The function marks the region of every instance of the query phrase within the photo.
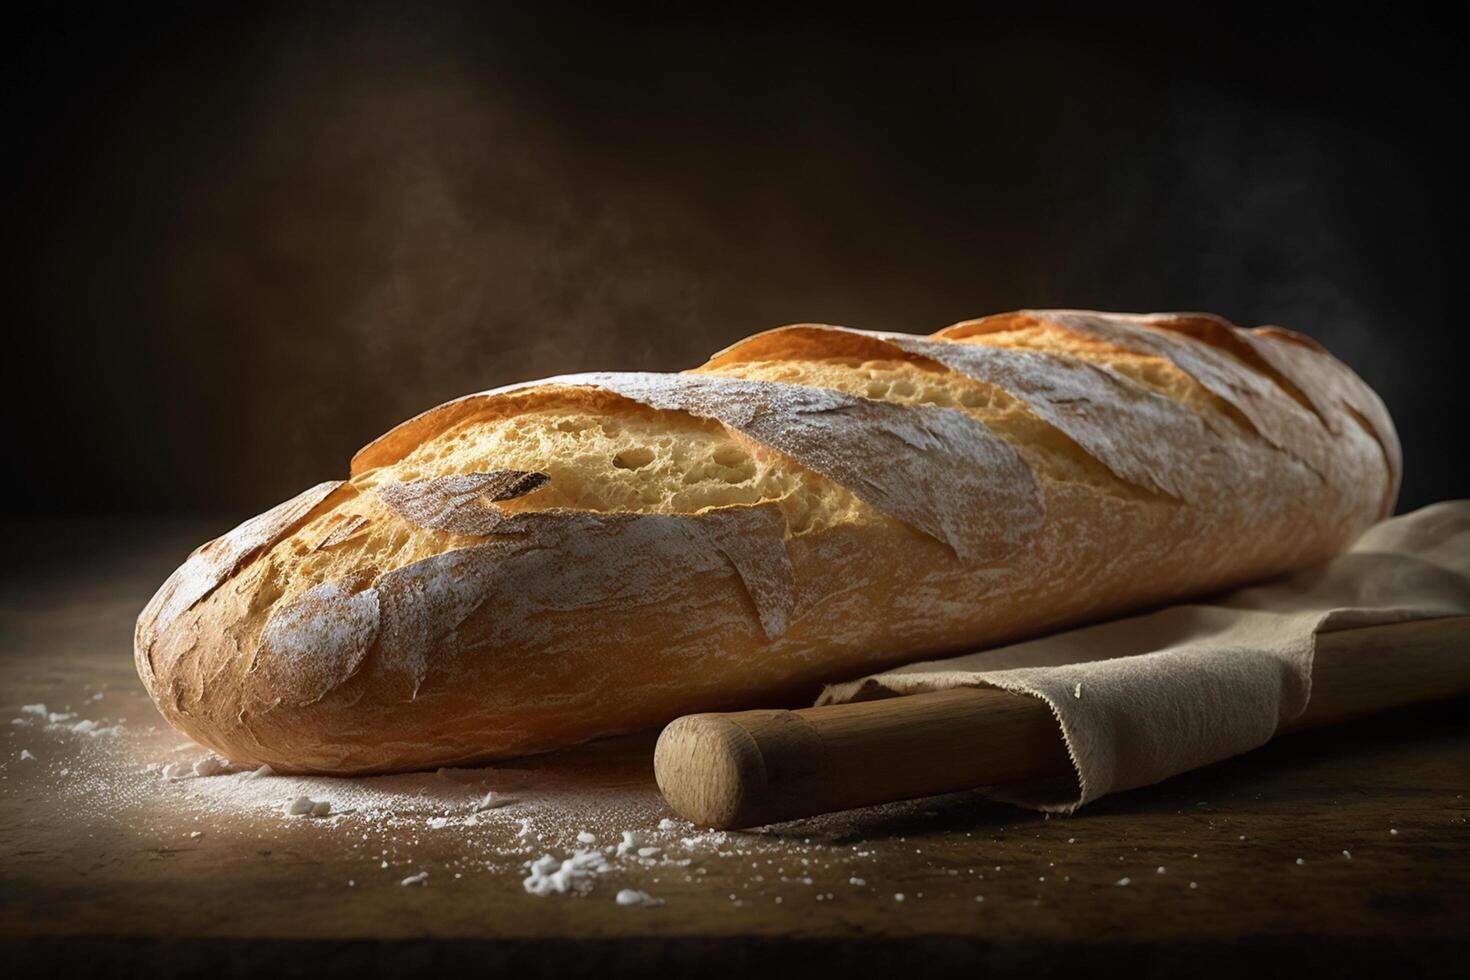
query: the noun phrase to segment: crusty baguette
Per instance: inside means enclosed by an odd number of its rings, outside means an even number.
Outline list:
[[[233,761],[297,772],[385,771],[496,759],[660,723],[685,712],[741,706],[916,659],[992,644],[1281,572],[1334,554],[1393,507],[1400,471],[1398,440],[1382,402],[1357,376],[1308,339],[1276,328],[1241,330],[1213,316],[1030,311],[960,323],[927,338],[804,324],[755,335],[684,374],[582,374],[498,389],[447,403],[396,427],[357,454],[348,481],[323,483],[196,550],[141,613],[134,642],[138,671],[168,722]]]

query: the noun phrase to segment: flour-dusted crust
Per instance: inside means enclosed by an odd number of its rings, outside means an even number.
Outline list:
[[[1307,338],[1275,326],[1235,331],[1242,343],[1296,387],[1311,404],[1333,434],[1339,434],[1357,424],[1367,429],[1379,444],[1392,480],[1384,495],[1381,516],[1386,517],[1392,513],[1402,476],[1402,453],[1394,426],[1383,401],[1355,372]]]
[[[153,665],[145,654],[163,633],[169,630],[181,616],[212,591],[252,555],[280,540],[311,511],[342,485],[342,481],[325,481],[255,517],[196,549],[159,589],[140,615],[135,632],[135,648],[140,675],[151,690],[154,673]]]
[[[160,591],[141,616],[134,643],[140,673],[168,721],[235,761],[291,771],[366,772],[488,760],[663,722],[681,713],[810,696],[820,683],[1026,635],[1287,570],[1336,553],[1392,504],[1399,474],[1398,444],[1383,404],[1354,374],[1311,342],[1276,327],[1245,331],[1203,314],[1116,315],[1077,311],[1026,311],[959,324],[928,337],[807,324],[756,334],[685,374],[603,373],[565,376],[467,395],[395,427],[353,458],[350,481],[321,484],[198,550]]]
[[[511,499],[533,492],[550,481],[546,474],[517,471],[495,471],[388,484],[378,490],[379,497],[403,520],[420,528],[483,536],[494,533],[504,519],[500,510],[484,504]]]
[[[919,357],[975,380],[996,386],[1022,400],[1030,410],[1067,436],[1121,478],[1147,490],[1165,493],[1183,500],[1198,499],[1209,490],[1200,476],[1198,457],[1219,440],[1196,413],[1106,366],[1063,354],[956,343],[906,334],[860,331],[836,326],[803,324],[770,330],[732,346],[711,360],[712,367],[754,357],[789,356],[835,357],[850,353],[891,357],[897,352]],[[1158,446],[1193,446],[1191,466],[1180,466]]]
[[[1020,315],[1037,316],[1068,331],[1104,341],[1126,351],[1154,355],[1169,361],[1244,416],[1260,436],[1276,447],[1285,450],[1325,477],[1332,450],[1304,420],[1307,410],[1290,398],[1274,380],[1224,350],[1170,328],[1186,323],[1192,315],[1153,314],[1139,317],[1083,311],[1027,311]],[[956,339],[1006,327],[1012,322],[1009,315],[957,325],[942,332],[941,336]]]
[[[964,413],[930,406],[907,408],[815,387],[745,380],[709,374],[586,373],[515,385],[458,400],[408,422],[416,437],[446,429],[469,409],[484,411],[540,388],[597,388],[656,409],[677,411],[717,421],[829,478],[880,511],[947,544],[965,562],[1001,559],[1022,545],[1043,521],[1041,498],[1033,478],[1014,450]],[[391,432],[384,440],[402,446],[402,438]],[[379,452],[373,461],[383,463],[393,457]]]
[[[375,588],[354,593],[336,582],[324,582],[280,607],[268,622],[256,650],[257,669],[285,704],[306,705],[319,700],[351,677],[361,665],[377,635],[381,613],[379,594]]]

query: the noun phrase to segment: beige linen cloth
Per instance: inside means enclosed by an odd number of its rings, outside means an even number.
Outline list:
[[[1384,522],[1367,531],[1349,551],[1327,563],[1201,603],[1178,606],[956,658],[918,663],[824,689],[818,704],[924,692],[960,686],[988,686],[1035,695],[1050,705],[1060,725],[1078,777],[1007,788],[995,797],[1046,811],[1067,812],[1109,793],[1145,785],[1256,748],[1268,741],[1281,723],[1300,714],[1308,704],[1316,636],[1323,632],[1396,622],[1470,614],[1470,499],[1437,504]]]

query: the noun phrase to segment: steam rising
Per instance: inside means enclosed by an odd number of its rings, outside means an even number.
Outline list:
[[[1458,395],[1422,375],[1458,363],[1448,339],[1425,345],[1426,326],[1446,339],[1451,229],[1434,194],[1452,178],[1429,150],[1448,127],[1404,121],[1351,50],[1284,41],[1271,73],[1243,78],[1233,45],[1171,58],[1136,24],[1106,35],[1052,18],[962,33],[838,32],[822,18],[710,30],[660,14],[653,26],[569,19],[504,4],[243,8],[234,14],[97,26],[90,50],[69,32],[59,50],[76,71],[24,96],[52,100],[23,118],[57,124],[67,139],[32,138],[21,161],[46,180],[14,218],[36,315],[20,318],[18,405],[48,404],[48,430],[24,434],[16,459],[24,505],[46,510],[229,510],[242,517],[345,470],[351,453],[394,423],[451,397],[517,380],[582,370],[678,370],[753,331],[802,320],[925,333],[965,317],[1029,306],[1209,310],[1248,324],[1273,322],[1315,335],[1381,391],[1400,425],[1409,461],[1403,505],[1430,500],[1438,422]],[[76,479],[59,446],[109,477],[105,494]],[[1387,121],[1375,138],[1351,113],[1354,98]],[[105,30],[133,30],[134,49]]]
[[[689,232],[656,196],[621,187],[615,194],[568,166],[575,151],[555,127],[508,107],[496,86],[478,81],[453,64],[425,64],[437,54],[433,44],[383,53],[384,38],[361,38],[349,62],[318,65],[304,44],[274,67],[263,87],[284,96],[264,109],[229,178],[205,189],[171,263],[180,315],[240,340],[224,373],[234,384],[269,389],[241,392],[251,440],[291,439],[294,471],[345,466],[343,427],[363,441],[392,423],[456,395],[528,377],[609,365],[672,368],[695,362],[709,345],[699,280],[670,253],[670,240]]]

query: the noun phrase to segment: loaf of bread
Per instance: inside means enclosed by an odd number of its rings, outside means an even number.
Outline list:
[[[1397,436],[1381,400],[1351,371],[1306,337],[1270,326],[1246,331],[1207,314],[1118,315],[1076,311],[1024,311],[960,323],[927,337],[801,324],[754,335],[683,374],[613,373],[564,376],[461,397],[401,424],[357,453],[348,480],[322,483],[199,548],[142,611],[134,638],[137,670],[169,723],[232,761],[290,772],[361,773],[480,762],[662,723],[691,711],[757,706],[813,695],[820,685],[921,658],[957,653],[1277,574],[1333,555],[1393,508],[1401,466]]]

